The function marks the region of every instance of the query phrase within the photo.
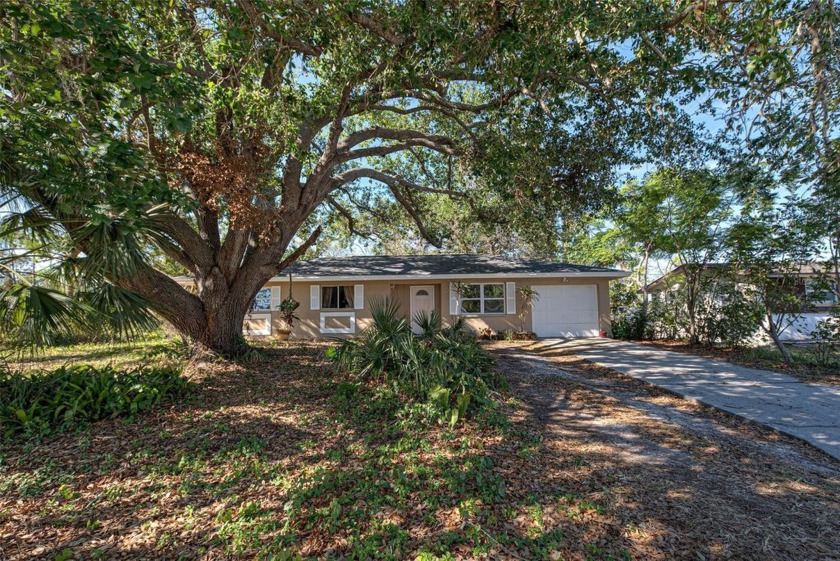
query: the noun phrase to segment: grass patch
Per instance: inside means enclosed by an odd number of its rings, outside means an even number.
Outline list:
[[[76,364],[83,364],[99,368],[109,366],[117,368],[128,368],[152,364],[162,366],[181,364],[187,358],[189,350],[181,344],[180,340],[172,338],[161,330],[150,334],[144,338],[133,341],[113,342],[93,342],[52,346],[28,351],[20,351],[0,348],[0,355],[5,355],[8,367],[20,372],[25,372],[58,368],[65,365]]]
[[[840,375],[840,356],[835,355],[827,360],[818,353],[815,347],[807,345],[788,345],[788,349],[794,361],[794,366],[809,366],[836,370]],[[761,346],[741,349],[735,349],[742,359],[750,361],[774,364],[779,366],[784,365],[784,359],[780,351],[774,346]]]

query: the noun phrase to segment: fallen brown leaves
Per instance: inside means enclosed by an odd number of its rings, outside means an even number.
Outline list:
[[[356,401],[335,402],[342,380],[323,359],[323,344],[293,344],[265,351],[263,360],[251,364],[211,363],[193,365],[191,374],[202,390],[190,400],[151,412],[132,424],[117,420],[98,423],[83,432],[5,446],[0,454],[0,559],[53,558],[66,548],[78,559],[251,558],[290,550],[312,558],[413,558],[423,549],[456,559],[831,559],[840,548],[836,515],[840,508],[840,468],[799,443],[690,403],[572,357],[551,357],[577,378],[549,376],[512,359],[499,362],[512,383],[512,395],[500,397],[502,414],[510,424],[475,422],[452,429],[436,424],[412,427],[413,418],[388,420],[374,385]]]
[[[606,478],[615,482],[602,502],[620,523],[634,559],[839,559],[840,464],[807,445],[759,425],[676,396],[645,383],[563,353],[550,353],[546,370],[514,359],[502,359],[502,368],[507,371],[514,391],[523,401],[520,411],[523,421],[541,424],[548,435],[546,444],[555,458],[576,457],[581,461],[575,470],[563,469],[553,472],[557,478]],[[527,345],[494,344],[504,358],[506,348],[520,348]],[[551,363],[564,370],[568,376],[550,375]]]

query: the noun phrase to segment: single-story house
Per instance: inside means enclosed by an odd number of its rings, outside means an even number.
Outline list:
[[[406,256],[358,256],[320,259],[296,262],[280,276],[271,279],[259,293],[246,320],[245,333],[251,335],[269,335],[274,331],[285,327],[278,310],[281,301],[290,295],[301,304],[296,312],[298,317],[291,334],[292,338],[352,337],[371,323],[370,301],[387,297],[398,304],[408,318],[412,318],[419,312],[436,312],[446,325],[457,317],[463,317],[468,327],[476,331],[489,328],[495,332],[524,329],[542,337],[592,337],[610,333],[609,281],[630,274],[620,270],[535,260],[512,260],[480,255],[410,255]],[[529,286],[539,294],[531,310],[524,309],[519,288]]]
[[[831,279],[836,278],[835,271],[817,263],[806,263],[791,271],[779,271],[768,273],[768,278],[784,282],[790,292],[803,300],[802,308],[791,325],[781,333],[781,339],[791,341],[806,341],[812,338],[811,334],[818,324],[830,316],[832,308],[838,304],[838,290],[836,282]],[[667,300],[670,294],[679,291],[684,281],[688,267],[700,267],[701,272],[708,281],[719,280],[725,282],[733,282],[744,291],[748,287],[744,275],[734,269],[734,264],[727,262],[722,263],[690,264],[679,266],[651,282],[646,287],[649,299],[660,298]],[[756,336],[761,339],[763,335]]]

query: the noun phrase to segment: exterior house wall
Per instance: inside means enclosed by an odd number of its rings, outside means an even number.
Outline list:
[[[813,339],[812,333],[820,322],[824,321],[831,317],[830,311],[822,312],[807,312],[803,313],[789,326],[780,334],[780,338],[784,341],[789,341],[793,342],[800,341],[809,341]],[[760,331],[757,335],[756,339],[761,342],[772,342],[765,332]],[[774,316],[774,321],[778,321],[778,316]],[[766,326],[766,320],[763,321]]]
[[[445,324],[450,324],[454,318],[450,313],[450,289],[454,281],[416,278],[396,281],[365,281],[354,283],[350,281],[292,281],[292,296],[301,304],[295,313],[299,318],[292,331],[291,339],[308,339],[341,338],[356,335],[372,323],[370,304],[372,299],[389,298],[399,305],[406,317],[410,317],[410,286],[433,285],[435,290],[435,306]],[[531,286],[539,293],[539,286],[554,285],[596,285],[600,331],[611,333],[608,278],[567,277],[565,283],[563,278],[510,278],[489,276],[485,278],[465,278],[465,284],[516,282],[516,311],[511,313],[486,315],[474,314],[461,314],[468,328],[475,331],[488,328],[494,331],[518,330],[522,327],[519,314],[523,309],[522,296],[517,292],[520,286]],[[364,287],[363,308],[348,310],[312,310],[310,303],[310,292],[313,286],[353,286],[358,284]],[[255,311],[252,318],[271,317],[271,333],[286,327],[277,308],[279,301],[289,296],[289,282],[276,281],[267,283],[266,288],[272,288],[272,311]],[[353,333],[322,333],[321,327],[322,315],[327,327],[350,327],[352,317]],[[533,330],[530,309],[524,316],[524,330],[529,331]],[[252,329],[253,335],[267,335],[262,331]]]
[[[608,280],[603,278],[568,277],[565,283],[561,278],[506,278],[491,277],[483,279],[469,279],[468,283],[493,283],[516,282],[516,312],[497,315],[482,315],[460,314],[465,320],[468,327],[476,331],[487,328],[494,331],[519,330],[522,322],[519,317],[519,313],[523,310],[523,299],[517,290],[522,286],[530,286],[539,293],[539,286],[556,285],[588,285],[595,284],[597,293],[599,318],[599,329],[611,335],[611,327]],[[447,296],[442,314],[444,321],[451,322],[452,318],[449,308],[448,295],[452,282],[445,283]],[[524,319],[524,331],[533,331],[531,310],[527,310]]]

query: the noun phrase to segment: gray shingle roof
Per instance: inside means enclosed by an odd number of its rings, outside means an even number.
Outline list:
[[[627,275],[620,270],[547,261],[529,260],[511,260],[485,255],[449,254],[432,255],[374,256],[357,256],[300,261],[283,271],[281,275],[291,273],[299,277],[370,277],[420,276],[495,275],[516,275],[561,276],[565,275],[586,276],[584,275],[617,277]]]

